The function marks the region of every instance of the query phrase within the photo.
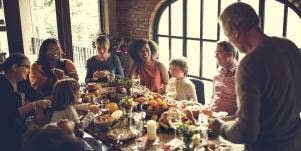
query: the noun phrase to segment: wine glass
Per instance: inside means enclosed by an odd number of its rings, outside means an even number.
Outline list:
[[[143,126],[143,119],[142,115],[143,117],[142,113],[139,113],[135,112],[131,114],[130,117],[130,129],[136,136],[140,136],[141,132],[142,134]]]
[[[166,95],[167,93],[167,97],[173,100],[175,100],[176,96],[176,87],[174,86],[167,86],[166,93],[167,91]]]
[[[137,137],[141,136],[143,128],[143,122],[144,116],[143,112],[139,113],[136,112],[132,113],[131,112],[130,121],[130,128],[131,132],[133,132],[136,137]],[[143,147],[141,143],[137,142],[135,142],[131,147],[132,150],[141,150],[142,146]]]
[[[180,113],[174,108],[175,109],[171,109],[169,112],[168,118],[167,119],[169,123],[169,125],[173,128],[175,133],[174,134],[175,137],[173,138],[176,138],[176,129],[180,126],[182,122],[182,118]]]

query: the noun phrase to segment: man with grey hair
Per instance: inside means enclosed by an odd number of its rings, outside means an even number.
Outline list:
[[[235,143],[245,144],[245,149],[253,151],[296,151],[301,149],[301,121],[299,115],[301,108],[301,53],[294,43],[289,40],[265,35],[259,26],[259,19],[253,8],[247,4],[239,2],[230,5],[221,13],[220,20],[225,34],[229,39],[242,53],[247,53],[240,63],[237,72],[236,87],[238,111],[236,112],[237,118],[233,121],[226,122],[221,120],[214,120],[210,127],[213,132],[217,132],[223,137]]]

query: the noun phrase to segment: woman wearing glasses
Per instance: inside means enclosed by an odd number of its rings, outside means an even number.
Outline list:
[[[30,63],[28,58],[22,54],[13,54],[6,59],[0,66],[0,70],[4,70],[4,74],[0,76],[0,91],[1,89],[0,97],[1,99],[0,104],[1,108],[0,113],[1,117],[0,132],[2,136],[8,136],[1,140],[1,147],[6,148],[10,150],[18,150],[21,135],[26,129],[24,120],[28,114],[34,112],[36,107],[47,108],[50,104],[50,100],[41,100],[24,104],[22,102],[22,96],[20,95],[18,83],[26,79],[30,68]]]

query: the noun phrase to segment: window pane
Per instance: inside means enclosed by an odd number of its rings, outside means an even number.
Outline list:
[[[22,35],[25,54],[29,57],[30,61],[33,62],[37,60],[37,56],[39,51],[39,48],[43,40],[47,39],[48,38],[54,38],[58,39],[57,26],[56,14],[55,1],[53,0],[29,0],[27,1],[21,0],[19,1],[20,11],[21,24],[22,30]]]
[[[217,1],[213,1],[212,0],[208,1],[204,1],[204,12],[203,32],[203,38],[206,39],[211,39],[216,40],[217,38],[217,26],[218,22],[217,17],[218,19],[217,8]]]
[[[200,72],[200,41],[192,40],[188,40],[187,43],[187,59],[189,67],[189,72],[187,72],[191,75],[199,76],[200,75],[199,70]]]
[[[88,60],[92,56],[97,54],[96,50],[92,49],[91,45],[91,41],[95,38],[96,34],[96,33],[100,31],[99,19],[98,0],[70,0],[70,15],[72,31],[72,38],[73,46],[74,62],[78,71],[80,80],[80,82],[84,82],[84,80],[86,72],[86,60]]]
[[[277,36],[282,37],[283,25],[283,17],[284,5],[274,0],[266,0],[265,5],[266,3],[265,10],[264,28],[265,33],[271,36]]]
[[[171,42],[172,46],[171,45],[172,54],[171,58],[175,58],[182,57],[183,55],[183,48],[182,41],[184,40],[180,39],[171,39]]]
[[[203,60],[204,60],[202,65],[203,71],[203,77],[212,79],[214,75],[216,72],[216,60],[215,55],[216,43],[210,42],[203,42]]]
[[[258,15],[259,9],[259,0],[242,0],[240,1],[246,3],[250,5],[254,8]]]
[[[224,0],[222,1],[221,2],[221,11],[222,13],[224,9],[231,4],[235,2],[237,2],[237,0]],[[222,25],[221,27],[220,40],[228,40],[228,37],[225,36],[223,30]]]
[[[174,36],[182,36],[183,34],[183,1],[181,0],[179,1],[175,1],[177,2],[172,3],[171,8],[171,35]]]
[[[99,19],[98,0],[70,0],[70,15],[72,31],[72,40],[74,45],[86,46],[91,47],[91,42],[95,37],[96,33],[100,31]]]
[[[44,39],[51,37],[57,38],[57,23],[56,16],[55,1],[53,0],[42,0],[44,1],[38,0],[30,0],[31,4],[32,22],[33,28],[32,32],[34,37]]]
[[[5,31],[0,31],[0,53],[5,52],[6,54],[6,58],[9,54],[8,47],[7,35],[7,32]],[[0,0],[1,6],[3,7],[0,7],[0,19],[1,21],[0,24],[1,29],[2,27],[5,28],[5,21],[4,12],[2,0]]]
[[[288,11],[288,15],[287,32],[287,38],[293,41],[298,47],[299,48],[301,48],[301,30],[297,30],[295,29],[300,29],[301,25],[301,21],[299,17],[294,11],[289,8]]]
[[[159,49],[159,59],[167,68],[169,64],[169,42],[168,38],[164,37],[159,37],[158,41]]]
[[[190,37],[196,38],[200,38],[200,0],[189,0],[191,1],[187,1],[187,36]]]
[[[237,2],[237,0],[222,0],[221,3],[221,11],[222,13],[224,9],[231,4]],[[217,7],[217,6],[216,5],[216,7]]]
[[[164,35],[168,35],[168,24],[169,26],[168,17],[168,6],[163,12],[161,16],[160,15],[159,25],[158,34]]]

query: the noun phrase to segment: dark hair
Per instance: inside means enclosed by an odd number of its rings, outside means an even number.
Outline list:
[[[0,65],[0,71],[4,70],[4,72],[8,72],[14,64],[19,65],[23,64],[25,60],[28,60],[28,56],[27,58],[24,54],[16,53],[11,55],[1,64]]]
[[[42,151],[40,150],[47,151],[83,151],[84,149],[83,143],[79,138],[75,137],[74,137],[62,129],[55,125],[49,125],[47,126],[42,128],[36,127],[32,127],[25,132],[22,139],[22,144],[21,151]]]
[[[185,58],[175,58],[177,59],[172,59],[170,63],[168,64],[171,65],[175,65],[179,67],[184,73],[184,75],[187,75],[188,73],[188,66],[187,62]]]
[[[230,42],[226,41],[220,41],[222,42],[218,42],[217,45],[222,47],[224,51],[228,53],[232,52],[233,53],[233,57],[236,57],[237,53],[235,48]]]
[[[129,47],[129,51],[128,49],[130,55],[135,62],[140,62],[138,63],[142,62],[141,58],[139,56],[139,51],[143,48],[145,44],[148,44],[151,52],[151,59],[155,60],[156,59],[158,58],[158,54],[157,56],[158,51],[158,47],[156,43],[152,40],[150,40],[143,38],[139,38],[141,39],[137,39],[132,42]]]
[[[80,90],[80,86],[78,82],[74,79],[70,78],[66,78],[68,79],[63,79],[56,82],[53,88],[52,95],[52,100],[53,98],[52,105],[53,109],[56,110],[63,110],[69,106],[70,105],[74,104],[78,97],[76,93],[76,92]]]
[[[57,44],[60,48],[60,45],[57,39],[53,38],[49,38],[45,40],[44,40],[41,45],[39,51],[37,62],[43,66],[43,71],[46,75],[46,76],[50,78],[54,78],[55,76],[51,70],[50,65],[47,58],[47,54],[48,48],[50,44]]]

